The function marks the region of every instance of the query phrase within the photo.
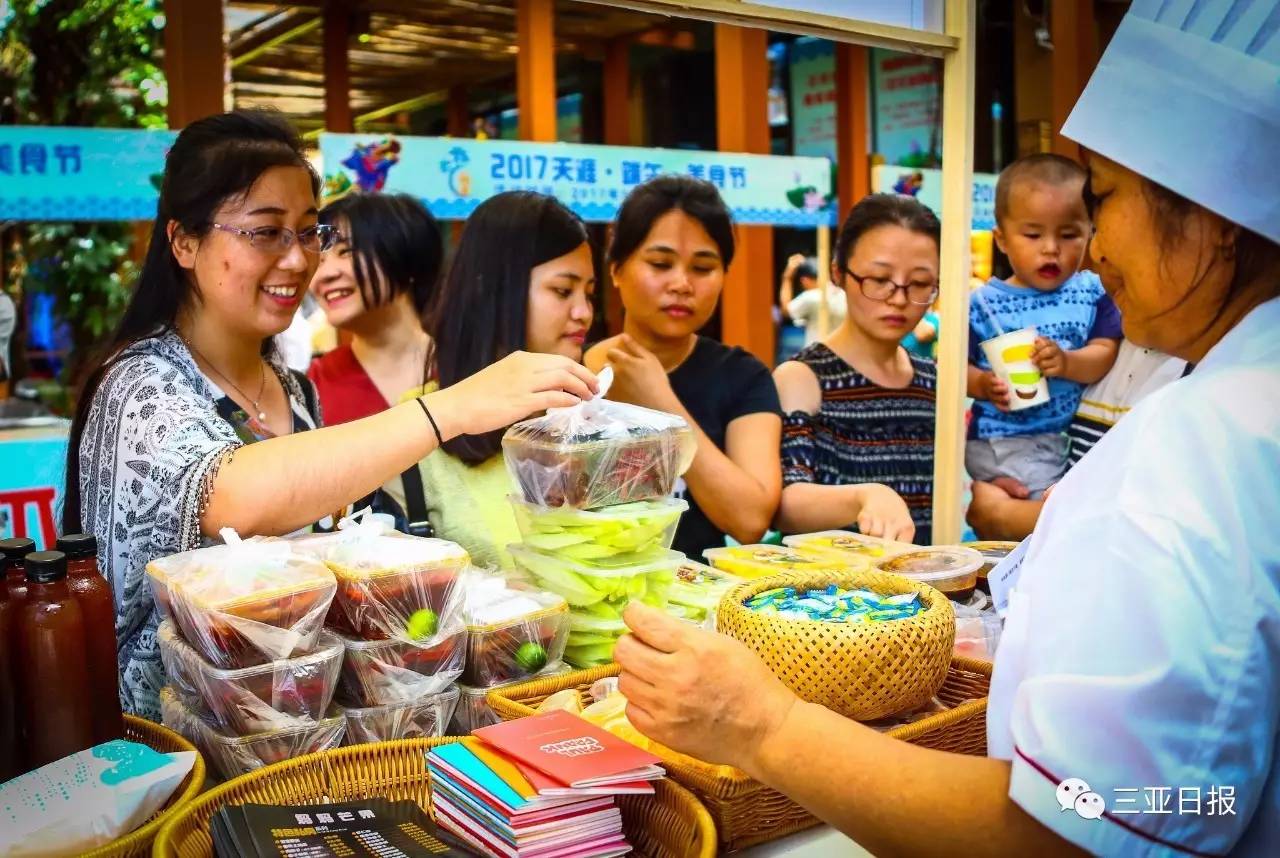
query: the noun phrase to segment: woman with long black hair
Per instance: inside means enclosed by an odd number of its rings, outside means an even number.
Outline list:
[[[551,196],[518,191],[500,194],[482,203],[467,221],[463,236],[428,323],[433,336],[430,364],[434,378],[424,392],[450,386],[519,350],[579,361],[593,318],[592,297],[596,282],[592,249],[583,220]],[[508,497],[511,486],[500,449],[504,426],[489,432],[453,437],[419,464],[429,521],[436,535],[463,545],[478,565],[501,569],[510,564],[504,547],[520,538]],[[403,502],[397,480],[386,487],[391,496]]]
[[[269,112],[233,112],[196,121],[181,132],[168,154],[151,244],[136,291],[101,366],[90,376],[79,401],[69,443],[64,532],[87,531],[99,535],[99,562],[115,593],[123,704],[127,711],[155,719],[164,678],[155,637],[157,615],[143,569],[154,558],[197,547],[227,526],[246,534],[283,534],[301,528],[368,494],[454,436],[490,431],[548,407],[571,405],[595,390],[594,378],[568,357],[515,353],[471,378],[360,420],[318,431],[311,385],[287,371],[270,338],[286,329],[334,232],[317,221],[318,178],[306,160],[294,130]]]

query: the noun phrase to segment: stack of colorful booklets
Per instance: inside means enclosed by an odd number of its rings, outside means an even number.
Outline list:
[[[607,858],[626,854],[632,849],[625,837],[616,795],[653,795],[653,782],[664,777],[658,758],[569,712],[557,711],[479,729],[462,742],[436,747],[426,757],[432,780],[432,799],[439,827],[481,853],[498,858]]]

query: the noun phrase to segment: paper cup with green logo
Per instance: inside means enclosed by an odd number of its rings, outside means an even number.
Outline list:
[[[1047,381],[1030,358],[1038,335],[1034,326],[1019,330],[1010,332],[982,342],[981,346],[996,376],[1006,382],[1010,389],[1010,410],[1015,411],[1033,407],[1049,401],[1050,397]]]

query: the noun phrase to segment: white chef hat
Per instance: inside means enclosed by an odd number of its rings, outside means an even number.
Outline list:
[[[1280,243],[1280,0],[1134,0],[1063,128],[1063,135],[1244,227]]]

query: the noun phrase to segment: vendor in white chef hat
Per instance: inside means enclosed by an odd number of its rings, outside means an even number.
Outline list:
[[[1072,470],[1050,498],[1024,558],[997,658],[988,711],[988,758],[960,756],[901,743],[793,696],[750,651],[728,638],[695,630],[633,603],[625,617],[634,632],[616,646],[629,717],[638,729],[677,750],[738,767],[797,801],[878,855],[1043,855],[1080,850],[1109,855],[1280,855],[1280,290],[1280,0],[1135,0],[1063,130],[1087,150],[1094,217],[1093,262],[1121,311],[1127,338],[1196,364],[1192,374],[1145,399]]]

